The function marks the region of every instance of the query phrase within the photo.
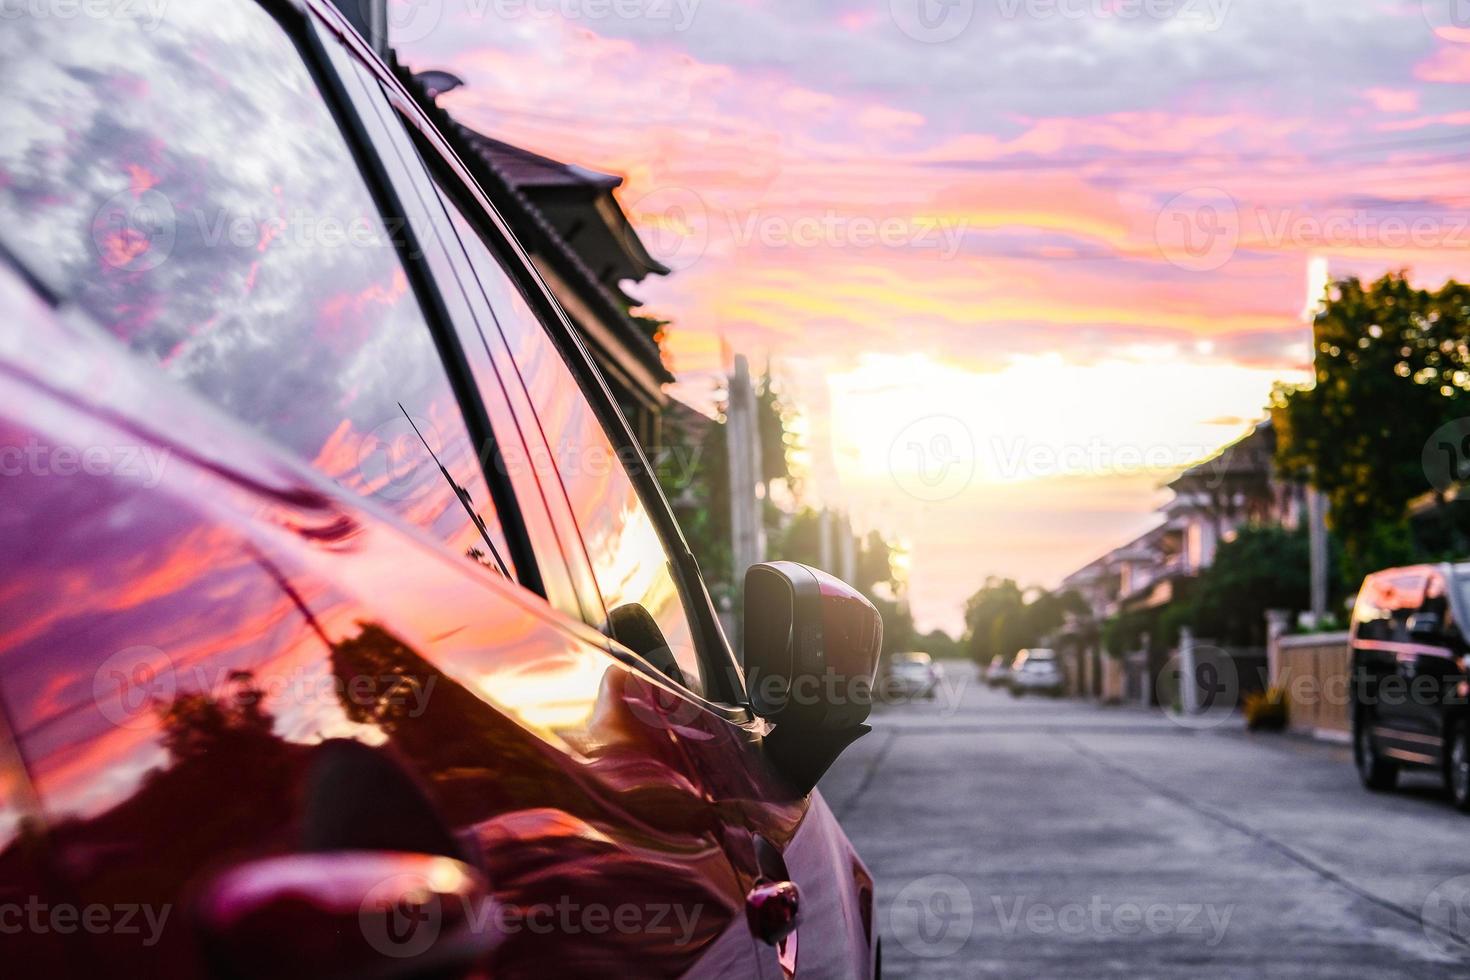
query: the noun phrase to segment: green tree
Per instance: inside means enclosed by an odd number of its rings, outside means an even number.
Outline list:
[[[711,421],[708,425],[684,428],[665,423],[663,430],[665,444],[655,458],[658,478],[712,595],[730,594],[734,585],[728,581],[732,560],[731,544],[729,467],[725,425]]]
[[[791,463],[791,453],[799,447],[791,426],[795,414],[785,403],[775,385],[768,365],[756,388],[756,418],[761,450],[761,480],[767,484],[783,479],[794,494],[799,490]]]
[[[933,659],[955,659],[962,658],[966,655],[964,646],[950,634],[941,629],[933,629],[926,633],[915,633],[910,645],[913,650],[928,653]]]
[[[1305,531],[1289,531],[1281,527],[1244,527],[1235,539],[1221,545],[1212,564],[1202,572],[1189,597],[1176,603],[1169,615],[1171,633],[1180,625],[1188,625],[1196,635],[1225,645],[1260,646],[1265,642],[1265,612],[1271,608],[1299,612],[1310,607],[1308,541]]]
[[[1423,464],[1424,443],[1443,424],[1464,414],[1470,387],[1470,289],[1452,280],[1436,292],[1413,288],[1402,273],[1386,275],[1367,287],[1354,277],[1338,282],[1314,324],[1314,384],[1304,387],[1280,386],[1273,392],[1271,410],[1278,437],[1277,462],[1284,476],[1305,480],[1322,491],[1329,501],[1329,524],[1341,542],[1344,574],[1355,579],[1366,571],[1415,558],[1406,519],[1407,502],[1431,489]]]
[[[986,579],[984,586],[966,600],[965,609],[966,632],[963,642],[971,658],[984,665],[998,656],[1009,658],[1016,651],[1008,648],[1010,644],[1008,623],[1017,620],[1025,603],[1022,591],[1014,580],[991,577]]]
[[[1079,595],[1071,591],[1056,593],[1038,588],[1022,590],[1013,579],[989,577],[982,588],[967,600],[965,610],[966,632],[963,642],[969,656],[983,665],[998,656],[1009,661],[1021,649],[1036,645],[1063,625],[1068,614],[1086,612],[1086,605]]]

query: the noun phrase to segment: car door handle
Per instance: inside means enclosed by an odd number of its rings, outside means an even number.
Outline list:
[[[210,974],[241,980],[259,978],[354,977],[482,977],[487,955],[499,943],[499,933],[486,927],[494,920],[487,884],[472,867],[451,858],[416,853],[337,851],[287,855],[238,865],[207,883],[195,905],[195,922]]]
[[[752,932],[764,942],[773,946],[779,944],[793,933],[799,924],[800,914],[800,896],[798,888],[794,882],[761,880],[747,894],[746,904],[747,916]]]

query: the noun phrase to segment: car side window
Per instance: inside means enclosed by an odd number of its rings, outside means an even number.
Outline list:
[[[1372,577],[1365,582],[1354,608],[1355,635],[1358,639],[1376,641],[1407,642],[1410,638],[1410,618],[1424,600],[1427,590],[1427,578],[1421,574],[1380,575]]]
[[[1413,641],[1440,646],[1448,646],[1456,626],[1452,619],[1445,582],[1442,576],[1435,572],[1428,580],[1422,601],[1412,613],[1407,623],[1410,637]]]
[[[593,624],[691,690],[703,694],[706,685],[681,591],[652,517],[628,474],[627,465],[641,465],[636,454],[616,450],[562,356],[508,274],[458,207],[441,191],[444,203],[464,243],[552,453],[588,553],[606,613],[604,622]]]
[[[221,0],[205,4],[171,4],[160,19],[22,17],[8,20],[0,44],[8,80],[0,104],[7,131],[0,143],[0,213],[17,248],[64,286],[79,305],[134,353],[285,447],[346,488],[372,499],[461,555],[512,577],[511,554],[454,391],[400,257],[395,227],[384,219],[331,112],[293,42],[265,11],[249,0]]]

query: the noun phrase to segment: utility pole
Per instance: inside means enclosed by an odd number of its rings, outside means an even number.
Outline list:
[[[1319,628],[1326,616],[1327,606],[1327,580],[1328,546],[1326,521],[1327,501],[1319,489],[1309,485],[1306,489],[1306,498],[1309,533],[1310,597],[1313,626]]]
[[[757,492],[760,476],[760,447],[756,397],[745,355],[735,355],[733,374],[729,377],[726,431],[729,463],[732,548],[732,582],[742,583],[748,567],[764,560],[766,544],[761,500]]]
[[[849,515],[843,513],[838,523],[837,559],[838,564],[834,574],[843,581],[850,584],[856,579],[856,544]]]
[[[1306,502],[1309,538],[1310,602],[1314,629],[1319,627],[1327,615],[1327,577],[1328,545],[1326,521],[1327,503],[1325,496],[1314,486],[1310,484],[1306,487]],[[1309,260],[1307,272],[1307,295],[1303,315],[1312,334],[1312,350],[1313,368],[1317,355],[1315,332],[1315,320],[1325,303],[1330,282],[1330,273],[1327,258],[1318,256]]]

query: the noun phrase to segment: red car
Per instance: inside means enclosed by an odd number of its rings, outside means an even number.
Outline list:
[[[733,656],[655,480],[579,341],[503,222],[410,96],[333,10],[314,3],[212,2],[30,8],[0,30],[0,218],[0,947],[7,976],[291,977],[874,976],[877,966],[872,880],[813,786],[837,754],[864,730],[881,628],[872,606],[838,581],[797,564],[756,565],[746,578],[743,665]]]

